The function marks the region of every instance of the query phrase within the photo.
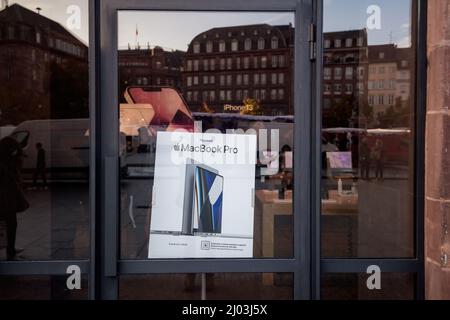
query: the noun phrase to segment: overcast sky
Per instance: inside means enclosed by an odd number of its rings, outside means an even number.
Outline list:
[[[139,33],[137,38],[141,46],[152,45],[158,45],[166,48],[186,50],[189,42],[198,34],[209,29],[217,27],[256,24],[265,23],[274,25],[294,23],[294,15],[290,13],[245,13],[227,12],[223,13],[215,12],[149,12],[125,11],[119,13],[119,46],[125,47],[129,44],[134,47],[136,40],[136,27]],[[328,32],[364,28],[368,17],[367,8],[371,5],[378,5],[381,10],[381,30],[369,30],[369,44],[395,43],[401,46],[410,46],[410,32],[411,0],[324,0],[325,5],[324,14],[324,30]],[[69,28],[67,22],[71,14],[67,12],[70,5],[77,5],[80,9],[81,27],[69,30],[87,43],[88,41],[88,0],[9,0],[10,4],[17,3],[35,11],[38,6],[42,9],[41,14],[54,20]]]

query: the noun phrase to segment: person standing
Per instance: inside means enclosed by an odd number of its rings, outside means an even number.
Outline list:
[[[363,180],[370,180],[370,151],[368,143],[368,138],[364,137],[361,142],[360,151],[361,175]]]
[[[375,163],[375,176],[377,180],[383,180],[384,176],[384,152],[383,143],[381,139],[377,139],[376,142],[375,146],[372,152],[372,157]]]
[[[42,178],[44,190],[45,189],[47,188],[46,169],[46,162],[45,157],[46,159],[45,151],[41,143],[37,143],[36,146],[37,153],[36,166],[35,171],[33,177],[33,183],[34,187],[37,187],[37,181],[40,176],[41,180]]]
[[[19,143],[14,139],[9,137],[0,140],[0,219],[5,221],[6,225],[7,239],[7,260],[12,260],[24,249],[18,249],[15,245],[16,241],[17,223],[17,213],[22,212],[28,209],[29,205],[24,195],[21,184],[20,177],[20,171],[23,154]]]

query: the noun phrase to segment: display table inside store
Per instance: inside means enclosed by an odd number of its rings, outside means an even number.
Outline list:
[[[277,190],[256,190],[256,212],[261,215],[254,218],[261,220],[261,229],[260,236],[262,245],[261,252],[262,258],[275,258],[274,237],[275,216],[288,216],[293,214],[293,210],[292,191],[285,191],[285,199],[279,199]],[[339,194],[337,190],[330,190],[328,200],[322,200],[322,216],[357,216],[358,212],[358,195],[349,193]],[[265,285],[273,285],[273,274],[264,274],[263,281]],[[351,234],[352,230],[347,231]],[[352,228],[350,223],[350,229]]]

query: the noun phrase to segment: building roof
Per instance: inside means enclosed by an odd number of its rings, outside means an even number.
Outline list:
[[[65,28],[61,24],[35,12],[28,9],[18,4],[13,4],[0,11],[0,23],[15,24],[22,24],[40,28],[44,30],[50,30],[57,33],[73,39],[79,42],[81,45],[86,46],[80,39]]]

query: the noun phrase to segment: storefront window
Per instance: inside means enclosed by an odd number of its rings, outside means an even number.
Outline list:
[[[322,258],[411,258],[415,257],[414,234],[414,198],[415,78],[414,20],[412,16],[412,2],[408,0],[389,2],[380,0],[381,17],[369,15],[367,8],[373,3],[369,1],[325,1],[324,16],[324,57],[324,99],[322,141]],[[329,76],[334,69],[334,77]],[[397,88],[405,87],[403,92]]]
[[[89,258],[90,235],[89,182],[90,146],[88,34],[88,0],[40,1],[38,9],[31,1],[9,1],[9,6],[0,8],[0,28],[2,35],[9,29],[9,37],[0,37],[0,234],[5,235],[6,241],[0,245],[0,260],[68,260]],[[3,285],[14,283],[13,278],[0,282],[0,292],[5,292]],[[15,30],[22,30],[20,38]]]
[[[284,258],[293,256],[293,145],[293,99],[284,99],[293,95],[294,14],[256,13],[145,12],[127,11],[119,13],[119,48],[119,53],[121,164],[121,259],[173,258]],[[278,57],[290,57],[289,64],[273,65],[272,82],[261,81],[260,74],[265,65],[249,64],[257,58],[250,55],[252,43],[273,43],[269,49],[259,45],[259,54],[281,61]],[[216,53],[198,51],[195,46],[206,47],[212,41],[219,43],[220,59],[220,70],[202,70],[189,68],[192,59],[214,60]],[[155,72],[162,77],[179,77],[179,86],[158,86],[155,82],[145,87],[136,83],[132,77],[143,76],[152,79]],[[150,68],[136,68],[129,74],[123,66],[135,65],[134,60],[146,60],[150,67],[152,59],[165,56],[164,73]],[[130,38],[126,30],[137,23],[140,31],[138,39]],[[191,86],[191,78],[198,91],[198,100],[186,89]],[[218,83],[197,83],[195,79],[207,79],[217,77]],[[240,68],[231,62],[240,60],[247,73],[242,74]],[[138,47],[139,42],[155,44],[147,48]],[[162,28],[166,30],[164,35],[151,31]],[[273,92],[271,100],[266,99],[266,92]],[[229,42],[231,50],[224,50]],[[269,36],[275,33],[283,38]],[[230,34],[238,38],[229,40]]]

